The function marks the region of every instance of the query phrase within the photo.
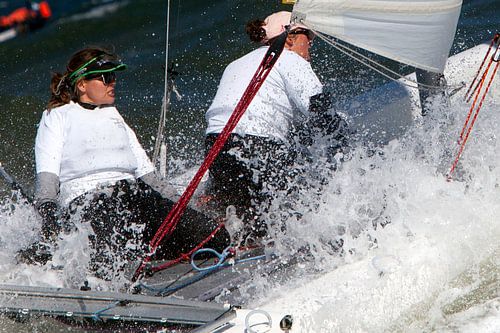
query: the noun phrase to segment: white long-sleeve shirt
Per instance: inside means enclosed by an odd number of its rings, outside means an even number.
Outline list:
[[[292,123],[296,121],[300,122],[303,115],[307,115],[310,97],[322,92],[322,85],[312,69],[310,63],[294,52],[285,49],[278,59],[276,63],[232,133],[243,135],[251,135],[276,138],[282,141],[286,140]],[[267,45],[263,46],[234,61],[226,67],[222,77],[215,97],[206,114],[207,128],[205,134],[220,133],[226,124],[261,62],[268,49]]]
[[[62,204],[66,204],[76,197],[99,186],[123,179],[134,179],[154,171],[154,167],[138,140],[135,134],[126,123],[115,107],[105,107],[92,110],[86,109],[78,104],[72,102],[53,109],[49,112],[44,111],[38,130],[35,145],[36,167],[37,173],[48,172],[58,176],[61,184],[60,189],[60,200]]]

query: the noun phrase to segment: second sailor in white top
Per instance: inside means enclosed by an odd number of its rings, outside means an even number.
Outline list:
[[[302,25],[290,23],[291,12],[278,12],[269,16],[264,20],[255,20],[247,23],[246,30],[251,40],[262,45],[257,49],[230,63],[223,73],[215,98],[206,113],[206,150],[210,149],[225,126],[271,44],[289,25],[289,33],[282,53],[230,136],[223,149],[210,168],[210,185],[208,193],[222,213],[227,206],[232,205],[236,207],[236,214],[246,222],[246,230],[243,236],[260,237],[266,234],[265,222],[259,217],[267,210],[274,191],[285,189],[294,172],[291,168],[295,161],[296,151],[293,145],[296,124],[303,124],[311,119],[311,112],[318,113],[321,108],[315,107],[311,108],[311,100],[321,101],[316,97],[321,95],[323,87],[318,78],[311,68],[309,50],[315,34]]]

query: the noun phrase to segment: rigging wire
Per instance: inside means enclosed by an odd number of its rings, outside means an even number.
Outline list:
[[[365,66],[373,70],[383,76],[393,81],[397,81],[406,86],[415,89],[434,91],[450,91],[449,94],[453,95],[465,86],[465,83],[453,86],[449,85],[441,86],[437,86],[425,84],[412,80],[364,55],[345,45],[338,42],[324,34],[313,29],[311,29],[319,38],[334,48]],[[394,75],[394,77],[388,74],[387,73]]]
[[[8,173],[2,165],[2,162],[0,162],[0,177],[4,179],[11,187],[14,191],[18,191],[20,193],[21,197],[26,199],[28,203],[32,203],[33,202],[33,198],[29,195],[28,194],[25,187],[19,183],[17,181],[13,176]]]

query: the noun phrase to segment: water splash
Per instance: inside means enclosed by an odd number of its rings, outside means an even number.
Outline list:
[[[500,229],[494,218],[500,213],[498,175],[498,144],[495,134],[499,116],[492,112],[500,106],[493,98],[484,107],[480,122],[474,130],[474,136],[454,180],[447,183],[446,176],[456,145],[456,137],[469,106],[455,100],[452,108],[436,99],[432,114],[418,123],[402,137],[391,141],[385,146],[375,147],[361,143],[352,149],[349,158],[337,169],[319,197],[314,191],[302,193],[304,198],[296,210],[306,212],[298,219],[294,217],[286,221],[286,233],[276,233],[276,249],[288,259],[302,255],[307,259],[295,271],[287,272],[290,277],[283,286],[270,280],[271,276],[266,276],[250,285],[244,295],[251,306],[269,306],[276,309],[292,308],[302,320],[301,332],[382,331],[391,327],[396,331],[404,331],[409,327],[420,327],[421,321],[428,321],[430,326],[442,328],[453,321],[461,332],[473,331],[465,323],[467,318],[477,319],[476,329],[498,324],[495,314],[498,298],[498,278],[494,283],[496,290],[481,285],[481,281],[488,275],[498,276],[500,270],[498,259],[482,271],[472,267],[493,254],[498,245]],[[461,305],[456,313],[450,313],[450,305],[440,299],[450,290],[449,282],[466,269],[472,269],[473,283],[487,295],[478,298],[475,303]],[[380,281],[390,281],[393,275],[409,281],[414,279],[415,285],[407,284],[401,289],[389,289]],[[328,280],[328,276],[339,278],[341,273],[335,274],[336,270],[344,273],[346,285],[339,285],[340,281]],[[343,242],[342,252],[332,250],[340,236]],[[286,198],[277,198],[273,205],[278,212]],[[369,263],[368,278],[359,265]],[[422,258],[421,266],[412,266],[415,258]],[[459,294],[468,294],[469,285],[461,289]],[[422,307],[431,307],[433,311],[423,311]],[[304,295],[298,291],[306,284]]]

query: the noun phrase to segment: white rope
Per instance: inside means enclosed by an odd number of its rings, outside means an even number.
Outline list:
[[[423,84],[405,77],[398,73],[350,48],[346,45],[341,44],[330,38],[320,32],[311,29],[319,38],[342,53],[348,56],[385,77],[391,80],[396,81],[408,87],[415,89],[439,91],[453,90],[455,92],[464,87],[464,84],[453,86],[446,85],[442,86],[438,86]],[[396,77],[393,77],[384,72],[388,72]],[[374,66],[378,66],[381,70]]]

